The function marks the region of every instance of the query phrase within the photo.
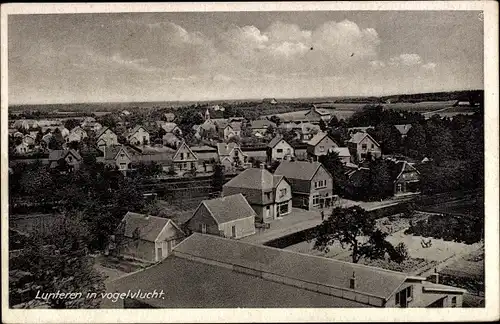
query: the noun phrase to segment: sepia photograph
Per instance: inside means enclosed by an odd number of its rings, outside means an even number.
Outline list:
[[[395,10],[389,3],[353,3],[351,7],[307,2],[302,6],[295,3],[254,3],[170,4],[158,7],[107,4],[64,6],[2,6],[2,246],[2,308],[12,314],[7,323],[22,322],[40,310],[86,310],[78,315],[39,322],[85,322],[91,311],[139,312],[143,322],[154,309],[184,311],[202,321],[265,321],[251,310],[283,312],[296,309],[324,312],[352,311],[362,317],[363,309],[416,309],[439,308],[457,320],[464,311],[498,316],[498,205],[498,47],[488,56],[485,51],[492,34],[498,36],[498,4],[475,2],[444,6]],[[249,311],[247,317],[226,317],[222,310]],[[160,321],[187,321],[192,317],[164,318]],[[494,25],[485,25],[488,9]],[[102,316],[100,322],[118,320]]]

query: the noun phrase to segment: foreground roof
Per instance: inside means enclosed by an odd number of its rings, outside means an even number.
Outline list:
[[[251,244],[210,235],[195,233],[178,245],[175,250],[177,256],[181,255],[224,263],[265,272],[284,277],[337,288],[349,290],[350,280],[355,272],[356,282],[356,292],[384,299],[388,299],[407,279],[413,277],[403,273],[321,257],[308,255],[286,250]]]
[[[221,224],[236,220],[245,218],[255,216],[255,212],[241,193],[237,194],[214,199],[208,200],[203,200],[201,204],[204,205],[218,224]]]
[[[321,163],[316,161],[312,162],[306,161],[282,161],[278,167],[275,171],[275,175],[282,175],[290,179],[311,180],[318,170],[322,165]]]
[[[171,255],[160,263],[146,269],[127,275],[107,284],[108,291],[117,291],[122,292],[142,290],[140,291],[155,291],[176,292],[165,294],[164,298],[151,298],[140,301],[157,308],[235,308],[239,307],[254,308],[271,308],[326,307],[367,307],[367,305],[279,283],[269,281],[262,278],[241,273],[220,267],[201,263]]]

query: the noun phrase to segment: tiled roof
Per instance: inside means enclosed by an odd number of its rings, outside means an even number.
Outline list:
[[[319,132],[310,139],[308,143],[310,145],[315,146],[321,142],[328,134],[324,132]]]
[[[200,146],[191,146],[191,150],[194,152],[217,152],[217,149],[213,147],[207,145],[204,145]]]
[[[353,134],[349,140],[348,142],[357,144],[361,142],[364,138],[368,136],[377,146],[379,146],[378,142],[373,139],[373,137],[367,133],[363,132],[358,132],[354,134]]]
[[[355,291],[384,299],[388,299],[406,280],[409,276],[403,273],[321,257],[302,254],[286,250],[251,244],[209,235],[195,233],[175,247],[175,252],[199,258],[266,272],[284,277],[317,284],[344,289],[349,289],[351,279],[354,272],[356,279],[356,286]]]
[[[95,138],[98,139],[99,139],[99,137],[103,135],[106,131],[106,130],[110,129],[112,131],[109,127],[103,126],[96,134]]]
[[[321,307],[367,307],[366,305],[353,301],[343,299],[271,281],[258,277],[236,272],[232,270],[188,260],[170,255],[169,257],[157,264],[140,271],[129,274],[107,284],[108,291],[112,292],[117,291],[122,292],[142,290],[147,292],[156,290],[176,293],[166,293],[164,298],[148,298],[140,301],[157,308],[233,308],[244,307],[248,308]]]
[[[172,132],[177,126],[177,124],[172,122],[163,122],[163,124],[161,126],[167,133]]]
[[[141,125],[136,125],[135,127],[126,134],[127,139],[128,138],[133,135],[137,132],[142,128],[143,129],[147,132],[148,130],[144,127]]]
[[[283,138],[283,136],[278,134],[279,135],[277,135],[268,143],[267,147],[272,148],[274,148]]]
[[[173,143],[181,141],[179,137],[172,133],[166,133],[162,138],[162,140],[167,142],[168,143]]]
[[[278,167],[275,172],[276,175],[282,175],[290,179],[311,180],[317,171],[322,165],[320,162],[296,161],[282,161]]]
[[[239,147],[239,145],[233,142],[232,143],[225,144],[227,143],[217,143],[217,151],[219,156],[225,156],[229,155],[234,148]]]
[[[154,242],[160,233],[163,229],[171,220],[167,218],[163,218],[136,213],[131,212],[127,212],[122,221],[125,227],[124,230],[124,236],[131,238],[133,237],[133,233],[138,227],[139,231],[139,237],[143,240]]]
[[[255,216],[255,213],[242,194],[237,194],[229,196],[208,200],[203,200],[202,203],[209,211],[218,224],[221,224],[236,220],[253,216]]]
[[[272,125],[273,126],[275,126],[276,125],[272,122],[266,119],[257,119],[259,120],[254,120],[250,122],[252,130],[253,129],[261,129],[266,128]]]
[[[132,157],[132,150],[127,150],[127,148],[123,145],[114,145],[112,146],[106,147],[104,154],[104,159],[107,160],[114,160],[119,151],[123,148],[130,157],[131,159]]]
[[[265,169],[261,168],[248,168],[226,183],[223,187],[229,187],[244,188],[264,190],[275,188],[281,179],[271,173]]]
[[[241,122],[235,121],[236,122],[232,122],[228,125],[235,131],[241,131]]]

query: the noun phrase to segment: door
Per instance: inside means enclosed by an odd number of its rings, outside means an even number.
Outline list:
[[[270,206],[266,206],[265,215],[265,219],[268,219],[270,216]]]
[[[156,261],[160,261],[162,258],[162,249],[161,247],[157,247],[157,250]]]
[[[235,238],[236,236],[236,226],[233,225],[231,228],[231,237]]]

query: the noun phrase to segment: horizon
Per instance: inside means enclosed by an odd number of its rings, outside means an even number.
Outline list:
[[[223,101],[268,98],[292,98],[389,96],[393,93],[419,93],[484,88],[483,51],[483,23],[476,11],[309,11],[295,12],[280,11],[276,12],[195,12],[14,15],[8,18],[9,105],[101,102]]]

